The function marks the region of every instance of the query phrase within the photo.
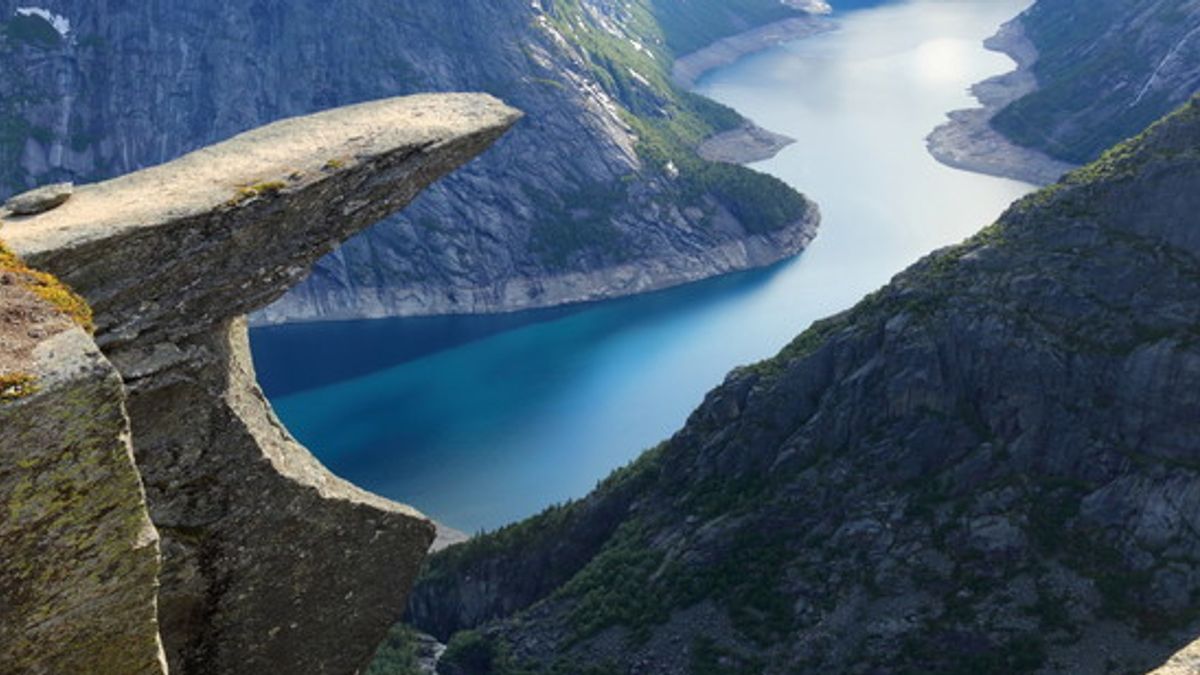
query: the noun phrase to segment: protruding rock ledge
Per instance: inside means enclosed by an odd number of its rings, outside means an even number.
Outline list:
[[[5,218],[4,236],[11,248],[33,266],[52,272],[87,295],[97,314],[98,338],[102,345],[130,341],[149,331],[177,336],[266,305],[307,273],[311,263],[348,237],[405,206],[423,188],[484,150],[518,119],[520,113],[487,95],[446,94],[388,99],[277,122],[161,165],[99,184],[79,187],[71,200],[54,211],[27,218]]]
[[[333,476],[285,431],[256,384],[242,315],[274,300],[308,272],[311,264],[346,238],[407,205],[424,187],[482,152],[519,118],[519,112],[486,95],[444,94],[383,100],[275,123],[165,164],[100,184],[80,187],[69,202],[52,212],[3,220],[5,241],[30,264],[60,277],[85,297],[95,310],[96,340],[124,378],[135,455],[163,552],[159,619],[172,673],[354,673],[365,664],[397,615],[434,534],[434,526],[418,512],[363,491]]]

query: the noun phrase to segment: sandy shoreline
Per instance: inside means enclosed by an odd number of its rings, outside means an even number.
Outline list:
[[[940,162],[955,168],[1018,180],[1040,186],[1055,182],[1062,174],[1075,168],[1072,164],[1056,160],[1036,150],[1016,145],[992,128],[989,120],[1011,102],[1035,90],[1038,82],[1030,69],[1038,57],[1036,48],[1026,37],[1019,17],[1003,25],[996,34],[984,42],[985,48],[1006,54],[1017,62],[1017,68],[1012,72],[987,79],[972,86],[971,92],[983,107],[949,112],[949,121],[936,128],[926,139],[928,151]]]

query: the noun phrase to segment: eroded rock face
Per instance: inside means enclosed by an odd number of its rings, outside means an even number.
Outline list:
[[[364,664],[398,613],[435,530],[417,511],[364,492],[332,475],[282,428],[255,382],[243,315],[275,299],[306,274],[311,264],[350,235],[405,206],[422,188],[483,151],[518,119],[519,113],[488,96],[443,95],[390,99],[272,124],[155,168],[79,189],[73,199],[55,212],[6,222],[4,239],[31,264],[58,275],[86,297],[96,312],[97,340],[125,379],[137,463],[145,483],[152,517],[162,536],[163,568],[159,602],[163,637],[172,673],[353,673]]]
[[[0,659],[0,672],[55,675],[59,673],[119,673],[161,675],[165,668],[154,609],[159,563],[158,537],[147,513],[145,498],[132,455],[119,375],[87,335],[67,319],[0,272],[0,381],[0,500]]]
[[[579,501],[436,555],[413,595],[411,620],[443,641],[458,629],[476,630],[451,642],[441,672],[474,672],[467,654],[502,658],[529,672],[586,672],[585,665],[605,664],[605,670],[676,675],[699,672],[810,673],[1038,673],[1044,675],[1148,672],[1200,635],[1195,599],[1200,598],[1200,307],[1200,98],[1140,136],[1053,186],[1019,201],[993,225],[965,243],[930,254],[849,311],[817,323],[772,360],[734,371],[702,404],[678,433]],[[1194,649],[1179,654],[1164,673],[1196,672]]]

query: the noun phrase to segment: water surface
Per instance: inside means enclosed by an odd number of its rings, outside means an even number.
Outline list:
[[[842,15],[840,31],[770,49],[712,74],[701,82],[700,91],[799,141],[758,168],[778,176],[819,202],[825,217],[820,235],[802,257],[779,266],[644,296],[570,308],[497,317],[453,317],[289,326],[253,331],[253,343],[260,379],[284,421],[334,472],[380,494],[410,503],[448,524],[469,531],[492,528],[532,514],[550,504],[585,494],[599,479],[678,429],[703,396],[733,367],[772,355],[813,321],[847,307],[925,253],[969,236],[1030,188],[1021,183],[962,172],[939,165],[925,152],[923,138],[949,110],[971,105],[966,89],[973,82],[1012,68],[1011,60],[981,48],[980,42],[1027,5],[1029,0],[913,0]]]

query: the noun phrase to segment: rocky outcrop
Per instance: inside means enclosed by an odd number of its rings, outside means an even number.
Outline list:
[[[416,625],[449,642],[441,673],[614,672],[1063,673],[1148,672],[1200,635],[1194,600],[1200,593],[1200,345],[1197,328],[1200,271],[1200,99],[1093,164],[1020,201],[971,240],[930,255],[846,313],[818,322],[773,359],[731,373],[673,438],[608,479],[589,497],[437,554],[412,597],[411,616]]]
[[[1187,100],[1200,89],[1200,0],[1039,0],[1018,19],[1024,36],[1039,58],[1029,67],[1038,87],[1006,105],[991,119],[991,126],[1013,142],[1072,164],[1095,160],[1104,149],[1132,135]]]
[[[147,512],[144,492],[132,457],[120,377],[85,332],[61,312],[20,284],[17,271],[7,265],[0,249],[0,510],[0,672],[45,675],[64,673],[128,673],[132,675],[163,675],[165,671],[156,613],[156,591],[159,568],[159,539]]]
[[[1037,90],[1037,81],[1032,69],[1038,58],[1037,50],[1025,35],[1020,17],[1002,26],[998,33],[983,42],[986,48],[1007,54],[1017,63],[1017,70],[974,84],[970,90],[983,107],[948,112],[949,121],[936,128],[926,139],[929,152],[940,162],[956,168],[1019,180],[1036,185],[1048,185],[1076,166],[1070,163],[1055,159],[1036,149],[1015,144],[991,126],[991,122],[998,112],[1011,103]]]
[[[317,264],[313,274],[256,319],[266,321],[503,311],[625,295],[775,262],[799,252],[811,236],[814,215],[797,209],[763,229],[754,204],[785,204],[798,196],[790,187],[743,169],[702,163],[691,149],[706,134],[737,127],[742,121],[734,112],[689,96],[669,83],[672,26],[658,22],[661,7],[678,10],[678,2],[593,0],[576,3],[463,0],[452,6],[420,0],[380,3],[373,0],[138,4],[90,0],[43,0],[51,18],[17,13],[17,0],[0,0],[0,196],[59,179],[91,182],[159,163],[271,120],[376,98],[425,91],[487,91],[526,111],[528,118],[489,154],[423,194],[405,213],[369,229]],[[774,0],[709,1],[687,5],[688,33],[717,38],[798,12]],[[671,157],[646,152],[648,139],[671,138]]]
[[[66,204],[41,216],[4,218],[3,239],[30,265],[55,274],[87,298],[95,312],[96,341],[123,378],[137,467],[144,482],[150,515],[163,541],[158,617],[172,673],[353,673],[363,666],[391,623],[434,536],[434,525],[414,510],[364,492],[328,473],[280,424],[257,385],[247,344],[245,314],[271,302],[306,274],[313,262],[351,235],[407,205],[423,188],[484,150],[518,119],[516,111],[484,95],[437,95],[384,100],[275,123],[165,164],[103,183],[80,187]]]

